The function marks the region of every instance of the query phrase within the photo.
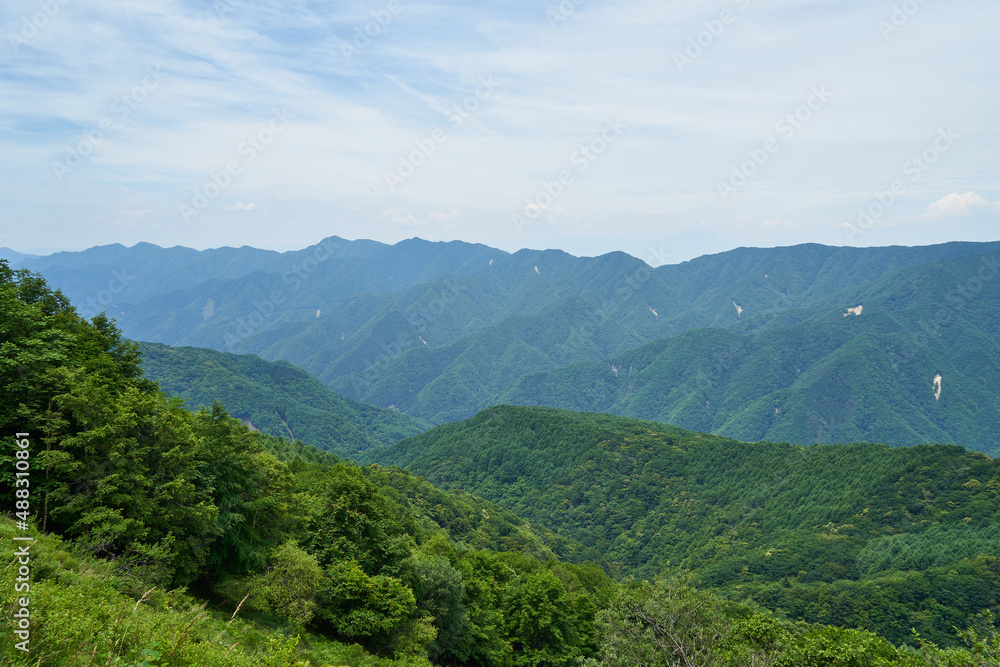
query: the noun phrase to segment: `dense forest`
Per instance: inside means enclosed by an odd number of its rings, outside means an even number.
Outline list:
[[[604,554],[614,574],[652,577],[670,567],[694,572],[700,585],[717,588],[730,597],[755,601],[789,618],[869,629],[898,642],[908,641],[912,630],[947,644],[966,619],[987,608],[1000,610],[1000,461],[950,445],[897,448],[873,444],[800,446],[770,442],[747,443],[633,419],[544,408],[498,406],[464,422],[443,425],[390,447],[369,452],[368,460],[404,466],[443,488],[464,488]]]
[[[364,659],[361,646],[373,655],[447,663],[504,664],[514,655],[540,652],[559,663],[595,653],[594,614],[607,601],[613,583],[598,566],[558,562],[549,546],[566,542],[533,530],[511,514],[471,496],[442,492],[400,470],[363,469],[298,443],[257,434],[218,405],[191,413],[142,376],[137,345],[122,339],[112,323],[100,315],[89,322],[77,316],[67,300],[37,277],[0,265],[3,382],[0,429],[32,434],[30,504],[36,538],[32,654],[20,655],[8,641],[3,649],[10,664],[133,664],[155,654],[163,664],[288,664],[294,656],[322,663]],[[2,493],[14,507],[14,447],[6,447],[2,458]],[[13,612],[16,557],[4,571],[2,605]],[[238,607],[255,622],[236,630],[218,621]],[[8,520],[3,526],[8,539],[16,530]],[[547,623],[529,622],[539,614],[548,615]],[[191,611],[211,601],[211,610]],[[310,639],[297,643],[307,627]]]
[[[429,424],[411,418],[399,412],[353,401],[334,392],[303,370],[285,362],[269,362],[250,354],[237,355],[201,348],[176,348],[154,343],[140,343],[144,375],[156,380],[162,389],[169,394],[184,397],[188,406],[195,409],[202,405],[210,406],[217,401],[224,403],[229,413],[264,433],[310,443],[313,447],[351,458],[372,447],[391,444],[427,429]]]
[[[760,570],[778,555],[776,573],[799,567],[786,605],[816,606],[808,587],[852,581],[830,567],[845,563],[833,545],[857,546],[862,530],[875,531],[865,572],[901,575],[924,543],[940,545],[947,530],[968,538],[969,554],[991,540],[997,476],[989,458],[954,448],[914,450],[912,462],[878,446],[851,449],[753,445],[583,415],[579,424],[554,411],[491,411],[466,424],[434,430],[380,451],[411,452],[415,441],[434,448],[456,433],[499,421],[495,465],[477,476],[467,464],[488,449],[469,439],[455,458],[454,476],[469,482],[465,492],[432,486],[443,465],[430,465],[430,482],[400,468],[357,465],[299,442],[256,432],[216,403],[193,412],[143,375],[139,349],[103,314],[86,320],[39,276],[0,263],[0,495],[9,503],[0,528],[4,540],[32,536],[29,580],[16,553],[0,573],[0,606],[9,620],[20,607],[30,609],[30,646],[23,652],[8,635],[0,649],[4,665],[429,665],[524,666],[617,665],[990,665],[1000,657],[1000,641],[993,623],[995,556],[918,564],[917,575],[943,565],[979,581],[977,597],[970,596],[955,630],[924,624],[903,643],[834,619],[829,626],[766,610],[757,603],[787,593]],[[619,581],[643,536],[627,522],[639,508],[667,497],[643,481],[646,473],[663,482],[682,512],[650,512],[647,531],[688,529],[693,537],[661,563]],[[784,463],[800,476],[764,481],[750,495],[735,482],[738,468]],[[567,473],[589,456],[608,468],[588,470],[579,483],[600,487],[572,489]],[[729,586],[734,575],[761,589],[738,599]],[[748,542],[728,562],[716,538]],[[819,485],[812,469],[826,469],[845,468],[842,476]],[[617,546],[585,514],[603,511]],[[845,469],[869,461],[884,474],[871,478]],[[775,538],[761,558],[751,529]],[[694,558],[698,548],[719,566],[704,573]],[[535,510],[511,500],[514,492],[539,501]],[[577,451],[555,451],[544,444],[578,442]],[[823,522],[815,540],[807,540],[808,524]],[[851,511],[858,530],[837,521]],[[728,464],[734,477],[727,483],[718,469]],[[793,553],[797,537],[806,543],[806,554]],[[705,441],[707,454],[698,460],[698,437]],[[775,503],[785,504],[785,517],[771,512]],[[803,502],[805,512],[796,520],[794,502]],[[947,604],[943,589],[926,589]],[[874,548],[881,537],[900,539]]]

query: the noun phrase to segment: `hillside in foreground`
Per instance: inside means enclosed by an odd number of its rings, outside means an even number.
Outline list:
[[[544,408],[498,406],[463,422],[443,425],[370,454],[369,460],[405,467],[444,488],[463,488],[601,552],[619,575],[649,576],[676,567],[693,571],[702,585],[716,587],[737,598],[751,598],[793,618],[871,629],[900,642],[915,628],[926,636],[945,638],[951,625],[1000,601],[1000,461],[950,445],[897,448],[875,444],[794,446],[786,443],[744,442],[628,418]]]

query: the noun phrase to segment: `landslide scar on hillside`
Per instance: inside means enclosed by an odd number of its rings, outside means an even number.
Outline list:
[[[863,305],[859,305],[852,308],[848,308],[842,316],[846,317],[851,314],[853,314],[856,316],[860,316],[863,309]]]

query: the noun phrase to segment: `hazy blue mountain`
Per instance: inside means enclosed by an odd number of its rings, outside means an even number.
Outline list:
[[[992,452],[998,411],[996,309],[1000,306],[993,259],[999,243],[951,243],[927,247],[841,248],[809,244],[784,248],[743,248],[654,269],[623,252],[581,259],[555,250],[508,253],[468,242],[436,243],[413,239],[393,245],[333,238],[293,253],[226,248],[201,252],[180,248],[110,246],[26,260],[86,311],[94,304],[106,308],[130,338],[255,355],[295,363],[347,398],[397,410],[432,423],[461,419],[500,402],[596,410],[663,421],[746,439],[782,439],[794,442],[873,440],[896,444],[944,441]],[[935,399],[937,373],[942,375],[942,393]]]
[[[24,262],[36,258],[36,255],[21,253],[5,247],[0,247],[0,259],[6,260],[11,267],[15,268],[19,266]]]

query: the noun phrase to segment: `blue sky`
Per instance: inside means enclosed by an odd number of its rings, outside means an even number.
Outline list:
[[[954,240],[995,240],[999,237],[1000,43],[994,38],[1000,7],[996,2],[797,0],[487,2],[474,5],[393,0],[358,3],[234,0],[7,0],[0,9],[0,202],[0,244],[17,249],[74,249],[115,242],[203,247],[250,245],[281,250],[302,247],[330,235],[394,242],[409,237],[480,242],[506,249],[555,247],[583,256],[621,249],[657,265],[742,245],[770,246],[812,242],[840,245],[926,244]]]

